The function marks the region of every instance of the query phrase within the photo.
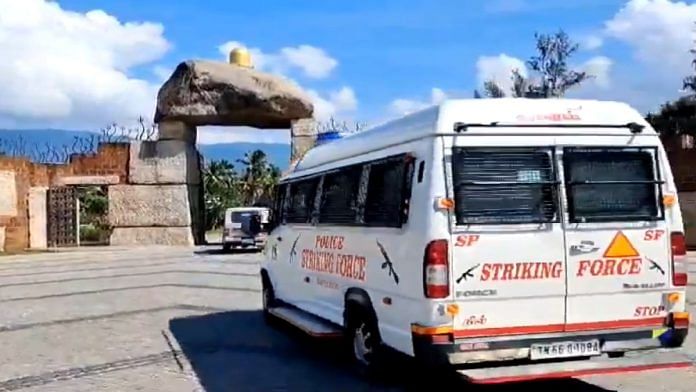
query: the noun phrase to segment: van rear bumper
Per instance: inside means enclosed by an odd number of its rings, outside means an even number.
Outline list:
[[[543,379],[578,377],[605,374],[615,374],[663,369],[686,368],[694,365],[688,356],[679,350],[672,349],[668,350],[662,349],[638,352],[619,358],[611,358],[604,356],[583,360],[527,364],[506,366],[457,369],[459,374],[470,382],[480,384],[495,384]]]
[[[428,363],[442,365],[453,365],[474,364],[493,363],[497,366],[508,361],[520,362],[527,361],[530,356],[530,348],[532,344],[538,344],[569,341],[581,341],[599,339],[603,355],[609,354],[641,351],[673,346],[675,342],[683,342],[688,332],[688,328],[660,328],[656,329],[625,330],[585,333],[572,333],[516,336],[512,337],[493,337],[470,339],[456,339],[448,341],[442,341],[443,335],[439,335],[441,339],[433,339],[434,335],[425,335],[413,334],[413,345],[415,357]]]

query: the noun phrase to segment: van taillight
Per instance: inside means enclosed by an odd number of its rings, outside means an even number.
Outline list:
[[[686,286],[688,281],[688,270],[686,246],[685,237],[683,233],[679,232],[673,232],[671,235],[672,270],[673,285],[677,286]]]
[[[449,296],[449,274],[448,251],[448,240],[433,240],[426,246],[424,258],[424,289],[426,298],[445,298]]]

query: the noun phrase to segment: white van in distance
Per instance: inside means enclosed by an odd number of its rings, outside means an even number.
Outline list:
[[[225,251],[235,248],[256,249],[262,249],[265,245],[270,209],[262,207],[238,207],[236,208],[230,208],[225,211],[222,244]]]
[[[280,317],[316,336],[344,336],[351,342],[357,364],[369,370],[378,370],[386,348],[429,362],[453,365],[462,376],[476,383],[497,383],[542,378],[555,378],[691,366],[679,349],[688,333],[689,315],[686,310],[687,261],[681,213],[670,167],[658,135],[638,112],[623,103],[556,99],[479,99],[449,101],[367,131],[313,148],[281,182],[275,208],[275,223],[268,239],[261,271],[264,311],[268,317]]]

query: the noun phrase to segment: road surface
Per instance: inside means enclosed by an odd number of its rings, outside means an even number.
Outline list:
[[[209,391],[389,391],[422,390],[445,387],[455,390],[505,392],[534,390],[652,392],[658,391],[689,392],[696,390],[696,373],[695,369],[663,371],[638,374],[475,388],[458,380],[450,373],[423,375],[412,370],[410,362],[397,363],[395,376],[380,385],[371,385],[353,374],[335,345],[317,343],[288,328],[272,329],[265,326],[261,319],[257,254],[224,254],[214,249],[164,248],[150,247],[142,249],[98,248],[64,252],[0,257],[0,391]],[[696,334],[692,334],[686,344],[687,351],[696,355]],[[693,301],[689,311],[695,314],[696,284],[689,287]],[[692,268],[691,282],[696,282],[696,262]]]

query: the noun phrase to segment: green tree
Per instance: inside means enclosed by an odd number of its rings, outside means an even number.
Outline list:
[[[569,89],[579,85],[592,76],[583,71],[576,71],[571,69],[568,63],[569,59],[577,52],[579,45],[573,42],[562,29],[553,34],[535,34],[536,48],[536,55],[531,56],[526,63],[532,75],[528,78],[523,76],[519,69],[513,70],[511,74],[512,87],[510,93],[510,97],[542,98],[563,97]],[[476,91],[475,95],[493,98],[499,98],[507,96],[503,89],[493,80],[485,81],[483,94]]]
[[[267,156],[262,150],[256,150],[245,154],[244,158],[237,161],[244,165],[245,169],[241,177],[241,192],[243,199],[245,205],[255,205],[259,203],[267,204],[271,201],[272,191],[280,177],[280,169],[267,161]]]
[[[208,230],[221,227],[223,223],[225,210],[232,207],[262,205],[272,206],[273,191],[281,176],[281,172],[278,167],[268,162],[266,154],[260,150],[254,150],[245,154],[244,158],[236,160],[240,165],[240,172],[237,171],[232,163],[226,160],[211,161],[206,164],[203,171],[205,192],[206,226]]]
[[[206,229],[211,229],[223,226],[224,213],[227,208],[235,207],[241,205],[241,202],[238,190],[238,176],[232,164],[226,160],[215,161],[207,162],[203,169],[203,179],[205,191],[205,195]]]

